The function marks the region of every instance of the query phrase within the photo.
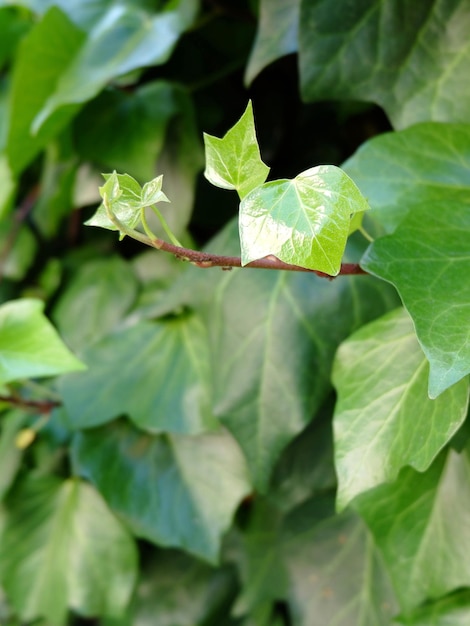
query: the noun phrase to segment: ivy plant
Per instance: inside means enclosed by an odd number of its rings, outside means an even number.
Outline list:
[[[463,0],[403,4],[397,0],[338,0],[334,11],[321,0],[115,2],[0,0],[0,622],[6,626],[34,625],[173,626],[443,626],[469,623],[470,430],[468,424],[470,357],[470,93],[465,76],[470,54],[470,8]]]

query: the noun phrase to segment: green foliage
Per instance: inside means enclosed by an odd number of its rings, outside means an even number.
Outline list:
[[[63,0],[0,1],[0,622],[5,625],[202,626],[447,626],[468,623],[470,612],[469,520],[470,227],[469,8],[463,1],[418,2],[339,0],[334,9],[324,0],[242,2]]]

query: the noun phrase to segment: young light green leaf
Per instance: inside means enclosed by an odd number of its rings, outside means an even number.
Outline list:
[[[334,418],[335,460],[339,484],[337,504],[341,510],[358,494],[382,483],[393,481],[403,466],[410,465],[419,471],[424,471],[465,420],[468,404],[469,386],[467,381],[462,381],[450,389],[436,400],[429,399],[427,392],[429,366],[416,338],[412,322],[407,313],[400,308],[362,328],[345,341],[338,350],[333,371],[333,379],[338,395]]]
[[[141,195],[141,202],[144,207],[150,206],[159,202],[169,202],[169,200],[163,192],[162,187],[163,176],[161,175],[151,181],[144,184]]]
[[[0,577],[9,599],[25,623],[43,616],[51,626],[65,625],[68,607],[85,616],[104,615],[120,617],[129,601],[136,577],[137,553],[134,542],[128,532],[111,513],[98,493],[90,486],[77,480],[62,481],[51,477],[31,478],[13,493],[6,507],[6,522],[0,542]]]
[[[142,189],[138,182],[132,177],[127,174],[118,174],[114,172],[111,174],[102,174],[106,182],[100,189],[100,194],[103,199],[103,201],[93,216],[84,223],[87,225],[100,227],[112,230],[118,230],[117,226],[109,219],[104,200],[108,203],[109,207],[112,212],[122,223],[130,228],[135,228],[140,221],[140,210],[142,207]]]
[[[470,88],[466,79],[470,56],[470,41],[468,35],[468,6],[464,0],[446,1],[438,5],[429,0],[417,3],[394,0],[367,2],[355,2],[340,0],[335,3],[335,11],[331,11],[328,2],[302,2],[299,23],[299,52],[302,95],[305,101],[332,99],[360,100],[378,103],[383,107],[395,127],[401,128],[425,120],[470,122]]]
[[[333,276],[338,274],[350,228],[351,215],[367,210],[369,206],[352,180],[339,168],[327,165],[310,168],[291,180],[279,180],[266,183],[245,196],[240,205],[239,225],[243,265],[272,254],[284,262],[320,271]]]
[[[70,426],[75,429],[99,425],[126,413],[134,423],[142,429],[152,432],[196,433],[215,429],[218,425],[210,408],[210,362],[206,330],[197,316],[187,316],[158,323],[143,322],[137,325],[106,336],[81,353],[82,359],[90,365],[89,370],[83,374],[63,377],[58,384],[70,419]],[[127,365],[116,369],[116,362]]]
[[[470,591],[466,589],[444,597],[432,603],[428,602],[423,606],[405,615],[398,616],[393,622],[393,626],[467,626],[470,622]]]
[[[192,437],[168,435],[164,437],[147,435],[121,421],[99,429],[79,432],[74,441],[73,457],[76,470],[95,484],[111,506],[128,524],[135,534],[163,546],[178,547],[213,563],[217,562],[222,534],[227,530],[239,501],[251,491],[244,460],[237,445],[229,434],[223,432]]]
[[[206,154],[206,167],[204,175],[212,184],[218,187],[237,190],[240,198],[244,198],[248,193],[265,181],[270,170],[261,160],[255,129],[252,105],[250,100],[244,113],[240,119],[226,134],[222,139],[204,133],[204,139]]]
[[[74,356],[62,342],[56,331],[42,312],[45,304],[41,301],[30,299],[22,299],[9,302],[0,306],[0,384],[31,377],[51,376],[67,372],[85,369],[85,365]]]
[[[363,269],[394,284],[413,320],[418,339],[430,363],[429,396],[434,399],[470,372],[470,249],[470,204],[462,199],[458,201],[449,193],[448,198],[438,202],[411,204],[408,214],[393,234],[376,240],[368,249],[361,262]]]
[[[356,499],[355,505],[370,528],[382,553],[392,580],[402,610],[405,615],[425,601],[436,599],[458,588],[470,586],[470,562],[467,556],[470,550],[470,537],[468,531],[468,521],[470,514],[470,461],[468,448],[459,455],[451,450],[446,454],[442,453],[425,473],[418,473],[410,468],[404,468],[396,482],[380,486]]]

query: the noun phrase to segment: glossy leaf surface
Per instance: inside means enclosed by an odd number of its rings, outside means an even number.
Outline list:
[[[93,482],[111,506],[130,527],[135,534],[163,546],[178,547],[213,563],[217,562],[222,534],[228,529],[237,505],[250,491],[245,464],[236,444],[228,434],[221,433],[194,437],[147,435],[121,422],[101,429],[80,433],[76,436],[73,452],[75,466],[78,472]],[[114,489],[116,484],[122,485],[119,490]]]
[[[346,506],[356,495],[381,483],[394,481],[403,465],[410,465],[420,471],[426,470],[442,448],[451,438],[466,418],[468,404],[469,386],[467,381],[462,381],[434,400],[429,399],[427,391],[429,366],[416,338],[411,320],[403,308],[397,310],[365,326],[346,340],[338,349],[332,378],[338,394],[334,417],[335,459],[339,483],[337,502],[340,508]]]
[[[206,166],[204,174],[209,181],[216,186],[226,189],[236,189],[241,199],[265,181],[270,169],[262,162],[256,135],[252,105],[250,100],[244,113],[238,122],[227,132],[222,139],[204,133],[204,139],[206,151]]]
[[[269,182],[255,189],[242,200],[240,207],[240,238],[243,265],[272,254],[284,262],[320,271],[334,276],[338,274],[350,228],[350,215],[369,209],[368,204],[351,179],[341,170],[334,166],[318,166],[301,173],[294,180],[281,180]]]
[[[44,305],[40,300],[22,299],[8,302],[0,307],[0,384],[31,377],[50,376],[77,370],[82,370],[86,367],[75,357],[62,342],[55,330],[42,312]]]
[[[369,248],[361,262],[366,270],[394,284],[413,320],[419,341],[430,364],[429,395],[434,398],[470,373],[470,282],[468,278],[470,274],[470,205],[450,199],[411,207],[407,216],[392,235],[376,240]]]
[[[468,37],[469,16],[467,4],[463,1],[445,0],[437,5],[433,0],[427,0],[417,3],[404,3],[399,0],[374,0],[370,2],[351,2],[345,0],[335,3],[335,11],[331,11],[330,3],[324,0],[301,3],[299,43],[302,93],[306,101],[318,100],[326,98],[373,101],[384,108],[395,127],[400,128],[425,120],[469,122],[470,89],[466,83],[466,69],[470,60],[470,45]]]
[[[45,617],[51,626],[59,626],[66,623],[67,607],[85,616],[104,614],[117,617],[122,613],[129,599],[136,577],[137,553],[131,537],[121,524],[110,512],[99,495],[90,486],[76,480],[60,481],[51,477],[31,479],[15,492],[7,508],[6,522],[0,547],[0,577],[9,597],[24,621],[29,621],[38,617]]]
[[[451,451],[439,456],[427,472],[420,474],[409,468],[404,469],[395,483],[381,486],[356,500],[359,511],[370,527],[387,565],[402,610],[405,614],[428,599],[436,599],[453,590],[470,585],[470,565],[466,555],[470,547],[466,524],[470,511],[470,467],[468,449],[461,454]]]

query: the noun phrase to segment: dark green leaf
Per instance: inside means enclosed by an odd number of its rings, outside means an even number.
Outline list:
[[[7,153],[10,165],[14,173],[20,173],[57,132],[68,123],[77,110],[76,104],[62,109],[49,119],[39,132],[33,133],[31,127],[34,119],[53,91],[58,80],[71,62],[84,40],[84,34],[58,9],[53,6],[32,29],[20,44],[13,72],[9,112],[9,124],[7,142]]]
[[[310,626],[315,623],[324,626],[342,626],[359,625],[389,626],[395,607],[395,601],[381,557],[365,525],[354,514],[348,513],[330,518],[301,533],[295,532],[292,539],[285,544],[286,560],[290,577],[290,599],[294,622],[297,626]]]
[[[427,604],[423,607],[419,608],[405,616],[397,617],[393,624],[406,626],[468,626],[470,619],[470,590],[463,590],[435,602]]]
[[[204,174],[211,183],[218,187],[236,190],[241,198],[265,181],[270,169],[262,162],[256,135],[252,105],[251,100],[240,120],[220,139],[204,133],[204,139],[206,154],[206,168]]]
[[[40,300],[23,299],[9,302],[0,306],[0,384],[25,378],[50,376],[72,371],[81,370],[86,367],[65,347],[54,329],[42,312],[44,305]]]
[[[222,433],[192,437],[147,435],[122,422],[99,429],[80,433],[75,438],[73,451],[74,461],[77,471],[91,480],[101,492],[111,506],[128,524],[136,535],[146,538],[160,545],[178,547],[211,562],[217,562],[221,536],[228,528],[235,510],[241,499],[249,493],[250,487],[244,462],[237,445],[228,434]]]
[[[17,281],[23,279],[26,273],[33,263],[37,247],[36,241],[28,227],[23,224],[19,226],[15,219],[6,218],[0,221],[0,276]]]
[[[269,64],[283,56],[297,51],[298,43],[298,25],[300,9],[300,0],[260,0],[260,13],[257,34],[245,73],[245,80],[248,84]]]
[[[394,284],[413,320],[419,341],[430,363],[429,396],[435,398],[470,372],[470,280],[470,256],[469,252],[470,230],[470,204],[456,201],[450,197],[446,200],[412,206],[407,216],[392,235],[377,240],[370,246],[361,263],[366,270]]]
[[[470,563],[467,557],[470,546],[470,538],[467,531],[467,523],[470,513],[470,466],[468,450],[461,454],[450,451],[446,460],[445,454],[440,455],[426,473],[420,474],[409,468],[403,469],[397,481],[391,485],[383,485],[359,497],[356,501],[359,510],[374,534],[377,543],[382,552],[402,609],[406,613],[428,599],[436,599],[452,590],[470,585]]]
[[[240,238],[243,265],[272,254],[284,262],[320,271],[334,276],[338,274],[350,229],[350,215],[369,209],[368,204],[351,179],[340,169],[334,166],[319,166],[305,171],[292,180],[278,180],[269,182],[255,189],[244,197],[240,205]]]
[[[87,616],[102,614],[118,616],[123,612],[130,598],[136,575],[137,557],[135,546],[129,534],[109,511],[101,498],[90,486],[75,480],[61,481],[50,478],[35,479],[31,477],[12,497],[7,510],[7,516],[0,547],[0,576],[9,598],[21,617],[27,622],[42,615],[50,626],[59,626],[65,623],[67,607]]]
[[[158,323],[143,322],[134,327],[122,330],[106,337],[81,353],[83,359],[90,367],[83,375],[63,377],[60,382],[60,390],[73,428],[85,428],[102,424],[125,413],[141,428],[151,432],[198,433],[216,428],[218,424],[210,410],[210,365],[206,331],[200,320],[194,315]]]
[[[470,41],[468,37],[468,6],[464,0],[445,0],[438,5],[433,0],[405,3],[400,0],[374,0],[367,2],[340,0],[332,12],[330,3],[324,0],[301,2],[300,27],[300,69],[303,98],[307,101],[327,99],[367,100],[382,105],[396,127],[404,127],[423,120],[470,122],[470,89],[466,80],[467,68],[470,61]]]
[[[410,465],[419,471],[426,470],[438,453],[463,423],[467,413],[469,390],[468,381],[462,381],[433,401],[427,395],[429,366],[416,338],[412,321],[404,310],[401,308],[363,327],[344,342],[338,350],[333,371],[333,379],[338,395],[334,418],[335,458],[339,484],[337,503],[341,510],[358,494],[382,483],[394,481],[403,466]]]
[[[76,350],[82,350],[102,337],[111,333],[129,310],[136,298],[138,287],[134,273],[129,265],[119,257],[114,256],[107,259],[96,259],[82,265],[72,279],[68,282],[67,287],[59,299],[54,309],[52,317],[61,334],[70,346]]]
[[[16,411],[11,411],[1,416],[0,455],[0,501],[2,500],[14,481],[22,460],[23,452],[16,444],[16,439],[21,429],[26,425],[29,418],[27,413],[18,410]]]
[[[22,36],[29,30],[31,24],[27,17],[18,13],[13,9],[8,7],[0,9],[0,70],[4,65],[14,54],[17,45]]]
[[[399,132],[383,134],[365,143],[342,167],[351,176],[367,199],[373,210],[367,216],[377,222],[390,233],[406,215],[411,205],[439,200],[446,201],[451,193],[453,198],[461,198],[463,202],[467,202],[470,189],[468,174],[470,167],[470,125],[452,124],[423,123]]]

